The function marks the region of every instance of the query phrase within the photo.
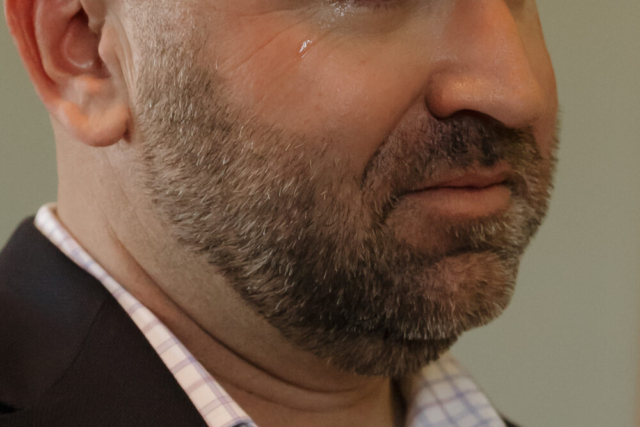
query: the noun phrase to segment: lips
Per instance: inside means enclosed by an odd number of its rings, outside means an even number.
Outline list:
[[[419,185],[414,190],[407,192],[402,200],[408,203],[409,209],[419,209],[413,212],[428,212],[430,216],[435,212],[443,216],[462,218],[474,218],[485,217],[506,211],[511,203],[511,191],[507,183],[513,175],[513,170],[505,166],[498,166],[491,168],[477,168],[470,170],[457,170],[449,171]]]
[[[477,169],[470,171],[457,171],[449,172],[416,187],[411,193],[440,189],[458,189],[479,190],[502,184],[506,181],[510,173],[510,169],[506,166],[499,166],[493,168]]]

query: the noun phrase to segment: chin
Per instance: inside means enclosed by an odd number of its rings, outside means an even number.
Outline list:
[[[496,254],[488,252],[478,253],[469,252],[443,258],[419,272],[407,264],[405,274],[400,274],[390,281],[377,283],[367,282],[343,283],[338,287],[344,289],[368,289],[368,292],[341,293],[341,301],[335,300],[335,294],[328,293],[321,296],[308,291],[286,297],[282,305],[290,308],[282,312],[264,310],[260,312],[293,343],[345,371],[365,376],[405,377],[416,372],[445,353],[464,332],[488,323],[500,315],[509,303],[515,286],[516,261],[507,261]],[[263,309],[275,302],[262,299]]]
[[[346,351],[339,356],[331,359],[332,363],[340,369],[360,375],[370,377],[405,378],[415,374],[430,363],[440,358],[456,342],[457,337],[429,340],[405,340],[399,341],[375,337],[358,336],[350,339],[351,349]]]

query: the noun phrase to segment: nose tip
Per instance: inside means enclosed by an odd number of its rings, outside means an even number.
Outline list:
[[[445,118],[462,111],[471,111],[487,115],[509,127],[522,128],[531,125],[544,114],[545,99],[541,85],[534,73],[516,22],[505,2],[496,0],[477,0],[473,2],[466,2],[454,12],[448,35],[443,42],[444,55],[430,75],[426,99],[428,109],[436,117]]]
[[[449,117],[461,111],[472,111],[491,117],[508,127],[515,128],[521,128],[531,125],[542,116],[544,101],[539,84],[533,79],[512,78],[512,79],[483,78],[477,75],[467,75],[449,72],[435,77],[430,85],[430,89],[427,98],[427,107],[432,114],[439,118]]]

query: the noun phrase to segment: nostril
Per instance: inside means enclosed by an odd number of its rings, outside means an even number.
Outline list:
[[[464,109],[455,112],[454,114],[450,116],[452,119],[458,117],[462,116],[471,117],[475,118],[484,123],[490,126],[494,126],[497,124],[504,126],[504,123],[503,123],[491,116],[487,114],[483,113],[479,111],[468,109]]]

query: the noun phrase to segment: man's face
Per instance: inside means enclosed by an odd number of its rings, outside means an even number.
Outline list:
[[[404,376],[437,357],[463,332],[497,317],[510,299],[521,254],[546,212],[555,152],[556,88],[533,1],[465,0],[193,0],[185,2],[132,3],[130,12],[136,58],[133,137],[142,144],[144,181],[159,215],[170,224],[171,233],[185,248],[201,254],[222,273],[245,301],[295,343],[345,369],[368,375]]]

